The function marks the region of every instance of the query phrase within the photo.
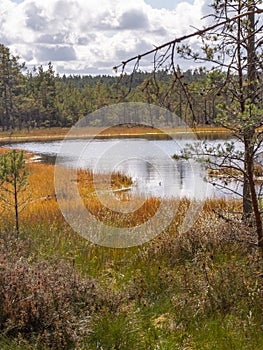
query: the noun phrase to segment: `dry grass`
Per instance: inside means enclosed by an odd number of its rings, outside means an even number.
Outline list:
[[[108,178],[108,174],[100,174],[96,180],[96,190],[94,187],[94,182],[93,175],[91,172],[82,170],[78,172],[78,189],[85,205],[93,216],[102,221],[107,220],[107,223],[115,225],[119,227],[131,227],[143,223],[153,216],[158,209],[160,202],[161,201],[155,198],[146,199],[140,207],[141,198],[134,199],[135,203],[137,200],[138,204],[134,206],[140,208],[128,214],[123,214],[118,212],[118,209],[121,202],[129,201],[129,190],[125,190],[132,185],[132,180],[127,176],[117,173],[112,173],[110,181],[110,187],[105,189],[104,185]],[[102,204],[100,199],[97,195],[97,192],[101,192],[105,196],[109,196],[109,190],[111,195],[113,190],[117,190],[111,202],[111,210]]]
[[[190,132],[201,133],[216,133],[220,134],[229,133],[229,131],[223,128],[215,127],[197,127],[192,129],[186,128],[163,128],[162,130],[149,127],[136,126],[131,124],[131,126],[118,126],[118,125],[102,130],[102,128],[91,127],[87,128],[82,128],[74,131],[74,137],[85,137],[89,138],[94,136],[103,138],[112,137],[167,137],[167,135],[186,134]],[[40,129],[24,130],[8,132],[0,132],[0,143],[30,141],[41,141],[62,140],[66,136],[70,129],[71,128],[42,128]]]
[[[46,136],[54,136],[65,135],[69,130],[69,128],[59,128],[55,127],[53,128],[41,128],[29,129],[31,130],[26,129],[11,131],[0,132],[0,138],[5,137],[30,137],[34,137],[41,136],[39,137]]]
[[[262,325],[262,295],[263,291],[262,264],[254,244],[253,228],[247,228],[234,221],[235,213],[240,211],[242,203],[222,199],[206,201],[195,225],[187,233],[178,233],[178,227],[190,205],[189,199],[182,199],[178,204],[178,210],[170,226],[156,238],[141,246],[123,250],[96,246],[74,233],[64,220],[55,197],[54,188],[54,166],[28,162],[31,201],[21,216],[23,229],[19,238],[12,234],[12,214],[1,215],[0,226],[1,237],[0,242],[0,348],[2,334],[4,343],[14,337],[12,349],[20,349],[19,343],[23,343],[25,349],[118,349],[153,350],[158,348],[171,349],[240,349],[257,350],[263,346]],[[140,209],[125,217],[103,208],[95,194],[92,173],[80,170],[77,177],[78,187],[85,204],[92,213],[101,220],[106,219],[120,227],[141,223],[150,218],[158,210],[159,200],[152,198],[146,201]],[[113,189],[130,185],[130,179],[115,173],[109,182]],[[103,187],[105,175],[101,175],[97,185]]]
[[[97,195],[97,191],[105,191],[105,181],[108,175],[104,174],[96,175],[96,191],[94,187],[94,181],[92,172],[88,171],[80,170],[77,175],[77,182],[80,195],[85,205],[92,214],[98,219],[120,227],[125,227],[134,226],[139,223],[143,223],[153,216],[158,209],[160,202],[158,199],[152,198],[146,200],[142,207],[128,215],[123,214],[116,212],[121,201],[127,200],[120,197],[121,191],[116,193],[115,201],[113,201],[113,210],[104,207]],[[50,224],[55,221],[62,224],[63,218],[58,204],[56,199],[54,183],[54,165],[30,162],[30,157],[27,166],[29,176],[28,180],[29,184],[28,192],[30,193],[30,199],[25,209],[20,215],[22,225],[26,226],[29,222],[33,225]],[[133,184],[130,178],[119,173],[113,173],[110,179],[110,186],[109,190],[116,190],[129,187]],[[5,225],[12,226],[13,214],[7,211],[3,211],[2,216]],[[68,201],[68,205],[74,207],[74,199],[73,202]],[[64,169],[65,177],[68,169]],[[114,211],[114,204],[116,207],[116,211]],[[138,197],[138,204],[141,201]]]
[[[92,172],[83,170],[77,172],[77,184],[79,192],[84,204],[88,209],[90,213],[100,220],[119,227],[131,227],[142,223],[148,220],[155,215],[160,205],[160,199],[156,198],[152,198],[144,199],[141,206],[141,198],[133,198],[135,206],[139,208],[126,215],[117,211],[122,202],[129,200],[129,196],[121,197],[119,193],[127,193],[126,190],[117,192],[111,203],[110,209],[102,205],[100,198],[97,195],[97,191],[105,192],[105,179],[108,179],[108,175],[102,174],[96,176],[96,191],[94,187],[94,180]],[[30,162],[30,155],[28,155],[29,159],[27,166],[29,173],[29,184],[30,200],[27,206],[20,216],[22,225],[27,226],[29,222],[31,226],[46,225],[50,225],[54,223],[63,225],[64,221],[63,217],[56,199],[54,184],[54,165]],[[208,200],[204,203],[203,211],[209,213],[213,212],[231,219],[234,217],[236,212],[240,212],[242,207],[240,202],[233,200],[218,199]],[[132,183],[131,178],[115,172],[110,179],[110,190],[112,190],[130,187]],[[176,230],[186,213],[190,204],[188,200],[182,199],[177,202],[178,211],[175,213],[171,226]],[[8,226],[12,225],[13,214],[8,212],[2,212],[2,225]],[[70,205],[74,208],[74,198],[73,201],[68,201]],[[65,169],[65,176],[67,176],[67,170]]]

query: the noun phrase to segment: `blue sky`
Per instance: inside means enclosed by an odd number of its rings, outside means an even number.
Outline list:
[[[10,47],[12,53],[19,55],[29,68],[41,64],[45,67],[50,60],[57,72],[61,74],[112,74],[112,67],[131,56],[141,53],[176,37],[180,36],[192,31],[192,27],[202,27],[204,23],[201,20],[207,9],[208,0],[139,0],[133,1],[111,0],[0,0],[0,42]],[[151,69],[151,62],[146,61],[142,63],[142,69]]]
[[[170,10],[175,8],[175,6],[179,3],[184,1],[181,0],[146,0],[144,1],[152,6],[152,7],[157,8],[163,8],[170,9]],[[192,0],[188,0],[185,2],[193,3],[193,1]]]

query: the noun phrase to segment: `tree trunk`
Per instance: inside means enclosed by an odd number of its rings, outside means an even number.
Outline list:
[[[253,156],[252,155],[248,162],[247,167],[247,174],[249,185],[250,190],[253,209],[257,236],[258,240],[258,245],[260,249],[262,255],[263,257],[263,227],[262,222],[261,213],[258,201],[254,179],[254,177]]]
[[[248,131],[245,137],[245,149],[247,149],[248,153],[245,165],[246,166],[247,176],[252,204],[255,223],[258,241],[258,245],[260,249],[263,257],[263,228],[261,214],[258,201],[254,179],[254,140],[256,133],[255,127],[251,126],[252,127],[248,127]],[[248,60],[248,97],[252,105],[256,103],[257,78],[256,63],[257,58],[255,48],[255,15],[253,11],[255,10],[255,1],[251,0],[249,3],[248,10],[251,12],[248,16],[248,42],[247,46]],[[253,115],[251,115],[251,119],[253,119]]]
[[[19,233],[19,220],[18,203],[18,196],[17,185],[16,176],[14,179],[14,193],[15,209],[15,216],[16,232],[18,236]]]
[[[251,221],[253,212],[255,216],[255,214],[251,190],[251,180],[253,180],[254,164],[254,160],[253,155],[254,149],[253,144],[256,131],[254,125],[248,126],[244,133],[245,157],[244,162],[245,168],[245,172],[243,188],[243,219],[246,221]],[[247,46],[247,75],[248,83],[247,94],[246,98],[249,99],[249,103],[255,104],[256,90],[256,66],[255,37],[255,15],[253,12],[255,9],[255,0],[250,0],[248,7],[248,11],[251,13],[248,15]],[[252,179],[249,179],[248,173],[251,169],[252,173]]]

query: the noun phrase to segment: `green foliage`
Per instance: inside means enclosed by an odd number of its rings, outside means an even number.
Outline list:
[[[167,231],[152,241],[142,246],[121,251],[95,246],[74,234],[57,216],[55,221],[48,215],[42,225],[37,226],[28,220],[28,226],[18,238],[2,229],[0,244],[0,283],[1,287],[0,330],[5,336],[0,337],[0,346],[7,349],[6,341],[10,343],[10,349],[45,349],[132,349],[139,350],[172,349],[246,349],[257,350],[263,343],[262,329],[262,299],[263,281],[261,275],[261,263],[259,257],[250,243],[254,236],[238,225],[219,219],[209,208],[232,210],[237,210],[236,203],[231,206],[229,201],[207,202],[204,212],[196,224],[188,233],[180,234],[176,231],[176,225],[171,225]],[[187,204],[182,202],[180,210]]]
[[[254,179],[254,173],[255,163],[262,145],[262,133],[259,129],[263,126],[262,69],[259,58],[261,51],[262,42],[258,33],[263,31],[258,19],[260,14],[256,14],[257,6],[261,4],[261,0],[256,0],[247,2],[215,0],[211,5],[213,12],[209,15],[215,20],[215,25],[208,26],[206,30],[200,34],[202,42],[202,48],[196,53],[189,46],[184,44],[178,49],[178,53],[185,58],[205,62],[212,62],[213,66],[210,73],[206,74],[206,83],[202,93],[207,96],[212,95],[213,107],[213,121],[232,132],[233,136],[242,142],[243,151],[236,150],[234,145],[226,145],[210,148],[203,144],[199,149],[199,145],[187,148],[182,156],[187,159],[192,157],[206,161],[211,169],[208,170],[223,172],[233,170],[232,176],[226,176],[225,185],[218,185],[226,188],[229,180],[241,181],[243,190],[242,196],[243,204],[243,211],[242,218],[244,222],[255,225],[258,237],[258,243],[263,255],[263,228],[262,217],[258,203],[258,195]],[[205,107],[207,100],[205,98]]]
[[[27,175],[25,160],[23,151],[11,150],[1,155],[0,166],[0,172],[1,184],[3,187],[3,183],[12,184],[16,182],[19,187],[18,188],[23,187],[26,185]]]
[[[31,71],[27,71],[26,75],[22,73],[25,67],[19,64],[19,58],[11,55],[8,48],[1,46],[0,50],[3,54],[0,58],[0,77],[3,76],[0,100],[2,108],[0,116],[0,125],[3,130],[7,130],[27,128],[28,130],[38,127],[53,127],[58,126],[69,127],[88,114],[104,106],[112,104],[124,99],[128,102],[144,102],[159,105],[175,113],[191,125],[209,125],[214,123],[217,112],[216,105],[227,103],[228,97],[225,89],[219,89],[223,84],[226,75],[218,70],[208,72],[203,68],[182,72],[178,66],[176,74],[181,80],[175,79],[173,74],[164,70],[153,73],[136,72],[131,76],[126,74],[120,82],[118,77],[106,76],[56,76],[51,62],[46,69],[42,66],[36,67]],[[123,123],[128,122],[123,120],[115,120],[113,115],[113,123]],[[90,125],[97,126],[101,121],[96,119]],[[7,60],[8,74],[4,71]]]
[[[0,330],[4,330],[5,336],[24,339],[36,343],[37,347],[41,349],[43,345],[49,349],[69,349],[91,329],[91,316],[103,306],[106,307],[109,302],[110,293],[102,290],[95,279],[86,277],[85,280],[81,280],[70,264],[59,261],[39,261],[19,256],[20,249],[25,254],[26,241],[15,241],[10,237],[4,237],[9,240],[9,248],[12,240],[18,247],[9,250],[1,260],[0,283],[1,287],[0,296],[1,305],[0,310]],[[3,254],[4,243],[1,247],[1,254]]]
[[[142,345],[138,336],[139,329],[136,329],[131,323],[128,316],[123,313],[117,313],[113,314],[108,312],[106,313],[102,313],[99,317],[95,319],[92,330],[91,334],[87,340],[87,349],[99,349],[110,350],[114,349],[118,350],[141,349]]]
[[[252,103],[248,100],[244,106],[243,110],[240,110],[240,106],[236,103],[229,105],[223,104],[219,104],[217,107],[219,112],[217,117],[216,122],[233,131],[234,134],[242,138],[251,128],[255,129],[261,127],[263,122],[263,109],[257,105]]]
[[[26,192],[28,185],[28,173],[26,169],[26,165],[23,151],[12,150],[5,153],[0,156],[0,200],[2,203],[4,209],[10,209],[14,212],[15,216],[16,228],[18,234],[19,231],[19,212],[25,207],[28,202],[30,195]]]
[[[0,43],[0,106],[1,110],[0,117],[0,124],[3,130],[14,129],[16,126],[16,115],[18,115],[20,111],[19,105],[20,101],[18,97],[22,92],[23,89],[24,77],[22,73],[25,67],[24,64],[19,64],[18,57],[10,55],[10,50],[6,47]]]
[[[0,346],[1,350],[32,350],[32,346],[25,340],[23,339],[18,340],[14,339],[13,341],[10,337],[3,336],[1,337],[0,335]],[[44,348],[42,349],[44,350]]]

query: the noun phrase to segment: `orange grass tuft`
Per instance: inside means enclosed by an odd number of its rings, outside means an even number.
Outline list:
[[[141,198],[132,198],[134,202],[138,201],[138,205],[135,210],[128,213],[121,213],[118,209],[121,201],[129,200],[129,198],[112,197],[106,198],[110,201],[110,209],[103,205],[94,188],[94,179],[91,171],[83,170],[79,170],[77,174],[77,184],[80,195],[84,204],[92,215],[99,220],[107,224],[118,227],[132,227],[142,224],[154,216],[158,210],[161,200],[157,198],[150,198],[141,200]],[[20,214],[21,224],[25,227],[37,227],[42,225],[46,227],[51,227],[54,223],[57,225],[65,225],[65,221],[61,212],[55,195],[54,180],[54,165],[28,162],[27,167],[29,174],[29,181],[30,201],[23,212]],[[210,199],[205,201],[203,209],[204,214],[214,212],[224,215],[227,211],[229,217],[235,212],[241,211],[241,203],[235,200],[215,199]],[[190,203],[186,198],[181,200],[176,200],[178,209],[171,224],[171,228],[173,232],[177,232],[177,228],[182,221],[189,207]],[[131,179],[121,174],[117,173],[110,176],[110,185],[111,189],[118,189],[122,187],[129,187],[131,184]],[[4,211],[1,215],[0,225],[7,227],[13,222],[13,213]],[[101,174],[96,176],[96,191],[105,190],[105,181],[109,175]],[[76,209],[74,198],[67,203],[72,210]],[[105,193],[106,197],[109,194]]]
[[[94,180],[92,172],[85,170],[80,170],[78,173],[78,189],[84,203],[88,210],[99,220],[118,227],[133,227],[146,221],[154,215],[158,209],[161,200],[154,198],[146,199],[143,205],[133,212],[126,214],[118,213],[119,202],[122,201],[129,200],[129,193],[125,198],[118,196],[118,192],[116,192],[116,197],[112,197],[111,206],[112,210],[106,207],[104,207],[97,195],[97,191],[105,192],[105,196],[109,195],[108,192],[117,189],[124,188],[123,192],[132,185],[132,180],[128,177],[119,173],[113,173],[110,178],[110,188],[105,189],[104,183],[108,181],[108,175],[104,174],[96,175],[96,190],[94,186]],[[132,199],[139,202],[141,198],[134,198]]]

